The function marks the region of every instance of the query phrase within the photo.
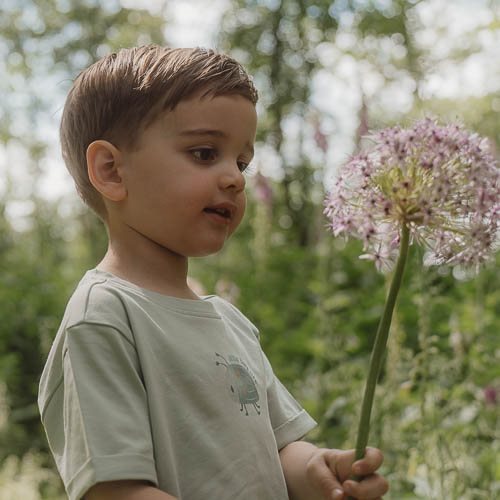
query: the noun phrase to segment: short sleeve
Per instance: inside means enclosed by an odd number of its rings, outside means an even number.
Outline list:
[[[149,417],[147,395],[142,380],[135,347],[128,338],[113,327],[107,325],[83,323],[71,327],[67,330],[63,358],[63,379],[46,405],[42,417],[49,443],[70,500],[79,500],[89,488],[98,482],[129,479],[144,480],[157,484]]]
[[[279,450],[292,442],[300,439],[306,435],[310,430],[314,428],[317,424],[295,399],[275,375],[267,357],[263,354],[265,366],[267,383],[267,396],[269,412],[271,423],[277,444]]]

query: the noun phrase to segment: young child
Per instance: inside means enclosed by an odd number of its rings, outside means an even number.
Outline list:
[[[387,490],[387,481],[375,472],[382,463],[381,451],[369,448],[364,459],[354,463],[354,451],[320,449],[300,439],[316,424],[278,381],[260,345],[257,328],[231,304],[215,296],[198,297],[187,284],[188,258],[217,253],[239,224],[245,212],[245,169],[252,160],[256,126],[257,91],[241,66],[231,58],[205,49],[172,49],[150,46],[121,50],[102,59],[80,74],[69,93],[60,126],[63,156],[81,197],[105,223],[109,239],[108,251],[96,268],[85,274],[69,302],[40,381],[39,408],[50,446],[70,499],[143,500],[261,500],[362,498],[379,499]],[[354,473],[364,477],[360,482],[347,479]]]

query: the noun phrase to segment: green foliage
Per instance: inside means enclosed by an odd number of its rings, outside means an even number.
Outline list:
[[[11,229],[2,239],[5,243],[0,258],[0,274],[2,278],[2,286],[0,290],[0,311],[2,311],[2,321],[0,325],[0,380],[6,384],[12,425],[0,434],[0,460],[10,453],[27,452],[31,447],[46,448],[39,429],[38,412],[35,403],[38,389],[37,380],[43,365],[44,347],[50,343],[64,300],[60,295],[68,292],[68,287],[60,273],[59,266],[65,246],[57,232],[57,226],[53,227],[54,231],[49,231],[49,222],[52,218],[53,214],[39,212],[37,219],[39,223],[29,232],[22,234],[14,233]],[[4,218],[2,222],[3,227],[9,227]]]
[[[320,424],[308,438],[322,446],[353,448],[369,354],[386,293],[386,281],[367,261],[359,260],[360,243],[336,240],[327,233],[322,215],[323,179],[327,155],[312,154],[314,125],[311,119],[313,77],[323,70],[335,75],[337,63],[319,58],[318,47],[332,47],[339,33],[354,35],[356,43],[344,49],[364,79],[376,74],[387,86],[410,74],[414,84],[413,109],[404,114],[393,106],[384,109],[373,95],[359,125],[377,127],[430,114],[462,121],[499,145],[498,98],[493,93],[477,97],[422,100],[419,90],[437,58],[418,46],[419,23],[415,6],[432,1],[319,0],[313,3],[296,0],[234,0],[224,19],[220,47],[232,52],[253,73],[261,95],[259,142],[272,150],[281,161],[280,177],[272,183],[272,200],[262,201],[251,189],[247,217],[224,251],[210,258],[192,261],[190,273],[209,292],[218,292],[233,301],[260,328],[262,344],[277,374]],[[386,457],[384,471],[392,484],[388,499],[480,500],[499,497],[500,486],[498,424],[500,373],[498,366],[498,332],[500,328],[500,286],[499,259],[473,280],[463,281],[459,272],[421,268],[422,253],[412,249],[390,337],[388,354],[375,399],[371,444],[382,448]],[[97,264],[107,244],[102,224],[81,206],[63,217],[61,205],[33,198],[33,208],[26,231],[11,227],[5,208],[15,197],[8,187],[0,204],[0,492],[15,497],[56,500],[64,497],[39,421],[36,404],[38,378],[69,295],[84,271]],[[27,0],[7,3],[0,19],[0,69],[9,77],[0,81],[0,90],[21,100],[5,100],[0,113],[0,143],[29,151],[28,169],[33,179],[31,197],[40,179],[49,146],[43,132],[44,119],[54,112],[54,94],[36,91],[40,81],[56,82],[61,94],[79,70],[110,49],[164,39],[165,18],[143,10],[123,7],[117,2]],[[476,42],[452,53],[456,64],[479,47]],[[498,32],[498,13],[492,5],[489,31]],[[287,136],[289,123],[297,124],[298,134]],[[28,118],[22,127],[16,121],[20,114]],[[329,117],[338,131],[337,117]]]
[[[53,500],[63,500],[67,497],[61,489],[60,480],[56,472],[45,464],[45,457],[39,454],[28,453],[21,459],[13,455],[9,456],[2,464],[0,468],[0,491],[4,499],[13,499],[22,498],[26,500],[40,500],[44,499]]]

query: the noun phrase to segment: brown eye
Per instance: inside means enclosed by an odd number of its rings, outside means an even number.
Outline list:
[[[191,153],[196,160],[202,162],[210,162],[215,160],[217,155],[217,153],[215,149],[211,148],[197,148],[199,149],[191,150]]]
[[[240,160],[237,164],[240,171],[240,172],[244,172],[247,168],[249,165],[248,163],[241,161]]]

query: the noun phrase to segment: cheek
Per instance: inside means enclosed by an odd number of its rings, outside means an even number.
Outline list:
[[[232,232],[239,226],[244,216],[246,207],[246,197],[243,193],[241,200],[238,201],[239,205],[238,215],[234,222],[232,230]]]

